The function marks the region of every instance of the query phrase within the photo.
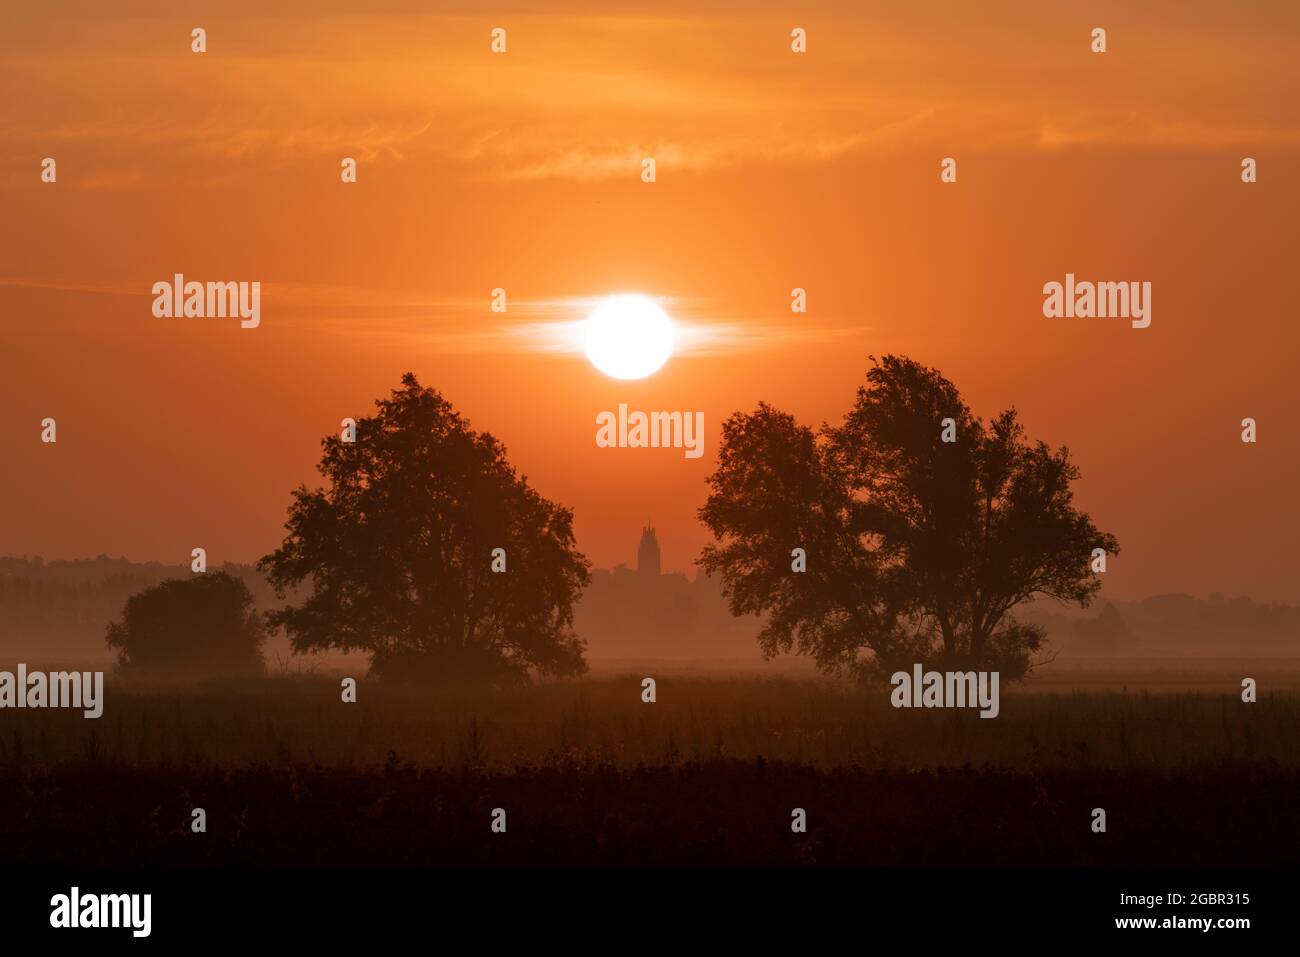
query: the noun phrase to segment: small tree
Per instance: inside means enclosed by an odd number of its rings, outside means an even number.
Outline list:
[[[264,665],[261,650],[267,634],[255,607],[254,596],[242,580],[219,570],[184,579],[169,579],[126,599],[121,620],[109,623],[105,643],[119,652],[119,664],[124,671],[145,675],[199,677],[261,674]]]
[[[1012,409],[985,423],[972,415],[954,385],[937,372],[903,357],[887,356],[872,368],[843,424],[816,432],[764,403],[752,414],[735,413],[724,425],[718,468],[708,480],[711,492],[699,515],[715,537],[699,560],[705,572],[719,573],[733,612],[770,615],[759,639],[766,654],[795,650],[815,656],[822,668],[889,672],[915,663],[994,668],[1012,679],[1023,676],[1046,638],[1041,628],[1016,621],[1012,609],[1038,595],[1086,605],[1101,586],[1089,567],[1094,547],[1116,554],[1119,544],[1073,506],[1071,484],[1080,475],[1067,450],[1027,441]],[[807,571],[791,572],[791,548],[806,549]]]
[[[584,671],[583,644],[572,631],[573,607],[589,580],[588,561],[575,547],[571,512],[539,496],[507,461],[504,448],[490,434],[475,432],[436,390],[423,388],[410,372],[390,398],[377,401],[377,415],[356,421],[355,442],[328,435],[318,470],[329,482],[329,488],[295,490],[283,545],[258,563],[281,598],[289,587],[310,580],[312,592],[302,604],[270,613],[267,621],[288,631],[295,652],[329,649],[369,652],[373,672],[386,678],[479,677],[503,681],[524,680],[530,672],[570,676]]]

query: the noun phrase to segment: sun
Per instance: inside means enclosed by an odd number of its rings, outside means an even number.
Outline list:
[[[587,356],[597,369],[611,377],[627,380],[644,378],[660,369],[672,354],[674,337],[672,321],[662,309],[648,298],[638,295],[617,295],[605,299],[591,314],[586,323],[585,340]]]

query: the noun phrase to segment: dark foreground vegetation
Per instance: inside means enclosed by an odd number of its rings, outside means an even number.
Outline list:
[[[969,712],[893,709],[884,693],[802,679],[660,677],[655,704],[643,703],[638,676],[541,684],[502,692],[392,688],[362,680],[356,704],[343,704],[336,678],[290,678],[182,686],[109,685],[103,718],[91,721],[69,711],[0,712],[0,865],[193,865],[703,863],[934,865],[1252,865],[1300,863],[1300,695],[1278,675],[1228,662],[1197,680],[1217,691],[1006,691],[997,720]],[[1233,687],[1243,673],[1261,679],[1260,701],[1245,704]],[[793,808],[807,810],[807,833],[791,832]],[[206,811],[207,832],[191,831],[192,809]],[[1093,808],[1107,812],[1106,833],[1092,832]],[[506,812],[506,833],[490,829],[495,807]]]
[[[187,767],[130,768],[82,764],[30,771],[10,767],[0,773],[0,865],[216,865],[653,864],[1098,865],[1109,864],[1294,865],[1300,858],[1300,816],[1294,814],[1300,771],[1269,765],[1225,765],[1174,772],[1059,769],[1038,773],[966,768],[950,771],[878,772],[720,759],[626,770],[608,766],[521,767],[510,772],[420,769],[396,760],[370,770],[307,766],[227,769]],[[208,833],[191,833],[190,811],[199,805],[208,813]],[[1092,833],[1089,814],[1095,806],[1108,810],[1108,832]],[[791,808],[807,809],[808,833],[791,833]],[[490,832],[492,809],[507,812],[507,833]]]

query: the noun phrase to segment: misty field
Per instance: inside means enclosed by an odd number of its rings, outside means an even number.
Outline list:
[[[642,703],[639,675],[542,684],[506,692],[422,691],[360,682],[356,704],[342,704],[338,678],[286,678],[204,685],[132,688],[109,680],[103,718],[88,721],[74,711],[0,711],[0,765],[37,766],[77,761],[121,765],[314,765],[362,768],[397,761],[423,767],[484,770],[571,763],[627,768],[723,758],[886,770],[973,766],[1033,771],[1048,768],[1179,768],[1189,764],[1265,760],[1300,766],[1300,689],[1270,690],[1265,680],[1257,703],[1245,705],[1229,684],[1224,691],[1076,690],[1003,689],[1000,717],[982,720],[974,710],[893,709],[886,688],[860,690],[814,678],[660,676],[655,704]]]
[[[861,690],[814,678],[661,676],[653,705],[641,702],[640,674],[488,692],[420,692],[360,682],[357,704],[341,703],[338,678],[299,677],[181,687],[109,685],[104,716],[95,722],[69,712],[4,711],[0,723],[0,863],[587,863],[593,862],[798,863],[1285,863],[1300,857],[1295,797],[1300,788],[1300,689],[1262,684],[1258,703],[1244,704],[1236,690],[1053,690],[1050,683],[1003,691],[999,718],[980,719],[977,711],[892,709],[885,689]],[[496,806],[508,810],[508,833],[491,834],[488,819]],[[791,808],[808,810],[808,833],[790,833]],[[190,809],[206,809],[208,833],[190,833]],[[1093,807],[1108,810],[1107,834],[1090,832]]]

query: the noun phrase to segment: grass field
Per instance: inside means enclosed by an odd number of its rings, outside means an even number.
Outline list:
[[[540,685],[508,692],[417,692],[360,682],[357,704],[341,703],[338,678],[318,676],[162,688],[109,683],[104,716],[95,722],[66,711],[0,711],[0,863],[587,863],[591,862],[956,863],[1293,863],[1300,859],[1300,830],[1293,797],[1300,792],[1300,693],[1287,666],[1234,663],[1202,667],[1185,688],[1164,679],[1116,689],[1087,671],[1002,692],[1000,717],[983,721],[976,711],[894,710],[884,688],[865,691],[810,677],[701,676],[660,671],[655,704],[641,702],[640,673]],[[1260,680],[1260,701],[1245,705],[1237,689],[1243,674]],[[509,812],[508,834],[492,834],[487,826],[494,806]],[[1092,834],[1089,814],[1095,806],[1108,811],[1108,833]],[[795,806],[808,811],[808,833],[792,834],[789,824]],[[207,834],[189,831],[193,806],[209,814]]]
[[[975,711],[892,709],[885,689],[860,690],[813,678],[660,676],[655,704],[642,703],[639,676],[595,678],[500,692],[423,692],[360,682],[357,704],[343,704],[336,678],[288,678],[206,685],[142,688],[109,682],[103,718],[87,721],[77,711],[0,711],[0,765],[45,765],[79,761],[144,767],[158,764],[374,766],[396,759],[432,768],[496,769],[572,762],[628,768],[714,758],[763,759],[826,768],[849,766],[883,770],[983,766],[1032,771],[1047,768],[1179,768],[1189,764],[1263,760],[1300,766],[1300,688],[1274,689],[1261,677],[1260,701],[1245,705],[1235,689],[1239,668],[1218,682],[1222,690],[1052,690],[1041,684],[1003,691],[1000,717],[981,720]]]

